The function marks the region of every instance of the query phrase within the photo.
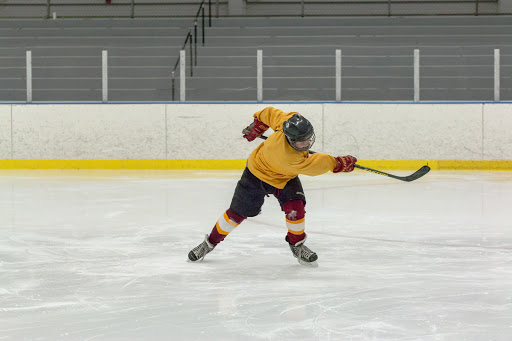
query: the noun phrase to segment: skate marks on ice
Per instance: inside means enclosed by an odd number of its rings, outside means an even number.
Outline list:
[[[239,175],[198,179],[130,178],[0,178],[0,335],[6,340],[201,340],[467,340],[510,340],[512,326],[510,315],[512,285],[510,217],[512,179],[498,179],[499,173],[456,173],[432,172],[415,183],[403,183],[369,174],[302,179],[308,196],[307,217],[308,244],[319,256],[319,268],[307,268],[297,263],[284,239],[286,231],[283,214],[273,198],[267,199],[261,215],[242,224],[199,265],[186,262],[187,254],[213,226],[229,201]]]

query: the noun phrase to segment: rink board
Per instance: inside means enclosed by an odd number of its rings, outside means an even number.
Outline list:
[[[137,104],[0,104],[0,168],[5,169],[242,169],[249,154],[261,141],[247,142],[241,136],[241,129],[251,122],[253,113],[268,106],[274,106],[288,112],[295,111],[306,115],[314,125],[317,137],[313,150],[334,155],[354,154],[359,160],[359,164],[372,168],[385,169],[416,169],[427,163],[434,169],[465,170],[512,170],[511,103],[391,103],[241,103],[173,104],[169,103]]]

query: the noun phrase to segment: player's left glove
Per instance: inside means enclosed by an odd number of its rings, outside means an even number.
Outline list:
[[[354,166],[357,161],[357,159],[350,155],[346,155],[348,156],[343,156],[341,157],[339,156],[335,158],[337,163],[336,167],[334,168],[333,173],[344,172],[351,172],[354,170]]]
[[[242,131],[243,135],[243,137],[247,139],[249,142],[252,141],[263,134],[269,127],[267,125],[255,118],[253,122]]]

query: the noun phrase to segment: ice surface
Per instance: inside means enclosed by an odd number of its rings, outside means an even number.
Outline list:
[[[423,340],[512,341],[512,172],[432,172],[415,182],[407,183],[363,171],[301,178],[308,198],[306,219],[309,247],[319,255],[318,269],[298,265],[284,240],[286,232],[284,215],[273,197],[267,198],[261,215],[244,222],[201,263],[186,262],[188,251],[202,241],[229,204],[240,172],[41,172],[4,172],[0,176],[0,340],[311,340]],[[411,172],[393,172],[402,176]]]

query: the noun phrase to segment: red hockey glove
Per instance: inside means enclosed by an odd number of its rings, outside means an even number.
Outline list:
[[[346,155],[348,156],[336,157],[337,166],[334,168],[333,173],[344,172],[351,172],[354,170],[354,166],[357,161],[357,159],[350,155]]]
[[[252,141],[263,134],[263,133],[270,127],[255,118],[253,122],[242,131],[244,139],[245,137],[249,142]]]

